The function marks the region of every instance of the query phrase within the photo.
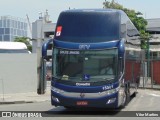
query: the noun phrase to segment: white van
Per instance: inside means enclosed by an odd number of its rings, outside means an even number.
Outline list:
[[[28,51],[26,44],[25,44],[21,42],[0,42],[0,53],[30,53],[32,52]]]

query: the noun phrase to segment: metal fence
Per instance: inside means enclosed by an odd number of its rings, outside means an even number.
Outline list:
[[[155,52],[150,52],[149,56],[148,58],[144,57],[141,58],[141,69],[140,73],[141,71],[140,78],[140,86],[138,87],[144,88],[159,89],[160,89],[160,60],[159,53],[158,51],[156,55],[155,56]],[[144,54],[144,53],[145,52],[141,53]]]

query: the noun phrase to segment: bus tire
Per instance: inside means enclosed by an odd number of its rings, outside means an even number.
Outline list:
[[[136,83],[135,88],[135,90],[132,96],[132,97],[136,97],[137,92],[138,94],[137,90],[139,85],[137,84],[139,83]]]
[[[130,101],[131,96],[130,98],[130,93],[129,88],[126,92],[127,96],[125,97],[127,97],[126,102],[126,104],[127,106]]]
[[[121,108],[125,108],[125,106],[127,106],[130,100],[130,94],[129,90],[125,90],[127,91],[124,91],[124,95],[123,102],[121,106],[123,107]]]
[[[138,92],[136,91],[135,91],[132,96],[135,97],[136,97],[136,96]]]
[[[68,106],[64,106],[65,109],[72,110],[76,108],[74,107]]]

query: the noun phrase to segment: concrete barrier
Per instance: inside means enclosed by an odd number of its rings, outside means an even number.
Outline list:
[[[37,55],[35,54],[0,54],[0,94],[3,95],[1,94],[19,93],[33,92],[37,92]]]

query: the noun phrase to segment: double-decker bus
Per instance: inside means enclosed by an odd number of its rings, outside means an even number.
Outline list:
[[[139,63],[137,59],[139,54],[135,54],[137,48],[138,50],[140,46],[135,42],[139,39],[135,39],[139,35],[138,31],[130,20],[124,12],[120,10],[110,9],[84,9],[80,10],[69,10],[61,12],[58,19],[54,37],[50,42],[53,42],[52,65],[51,95],[51,101],[52,105],[57,106],[63,106],[67,108],[78,107],[86,107],[109,108],[117,108],[121,106],[125,106],[129,101],[132,94],[135,95],[136,91],[139,81],[139,72],[140,68]],[[43,54],[43,58],[47,58],[47,48],[46,46],[50,43],[45,43],[42,50]],[[131,70],[128,75],[124,72],[128,70],[128,69]],[[134,64],[132,63],[138,64],[136,68],[133,69]],[[125,67],[127,61],[127,67]],[[134,70],[137,70],[136,74]]]

